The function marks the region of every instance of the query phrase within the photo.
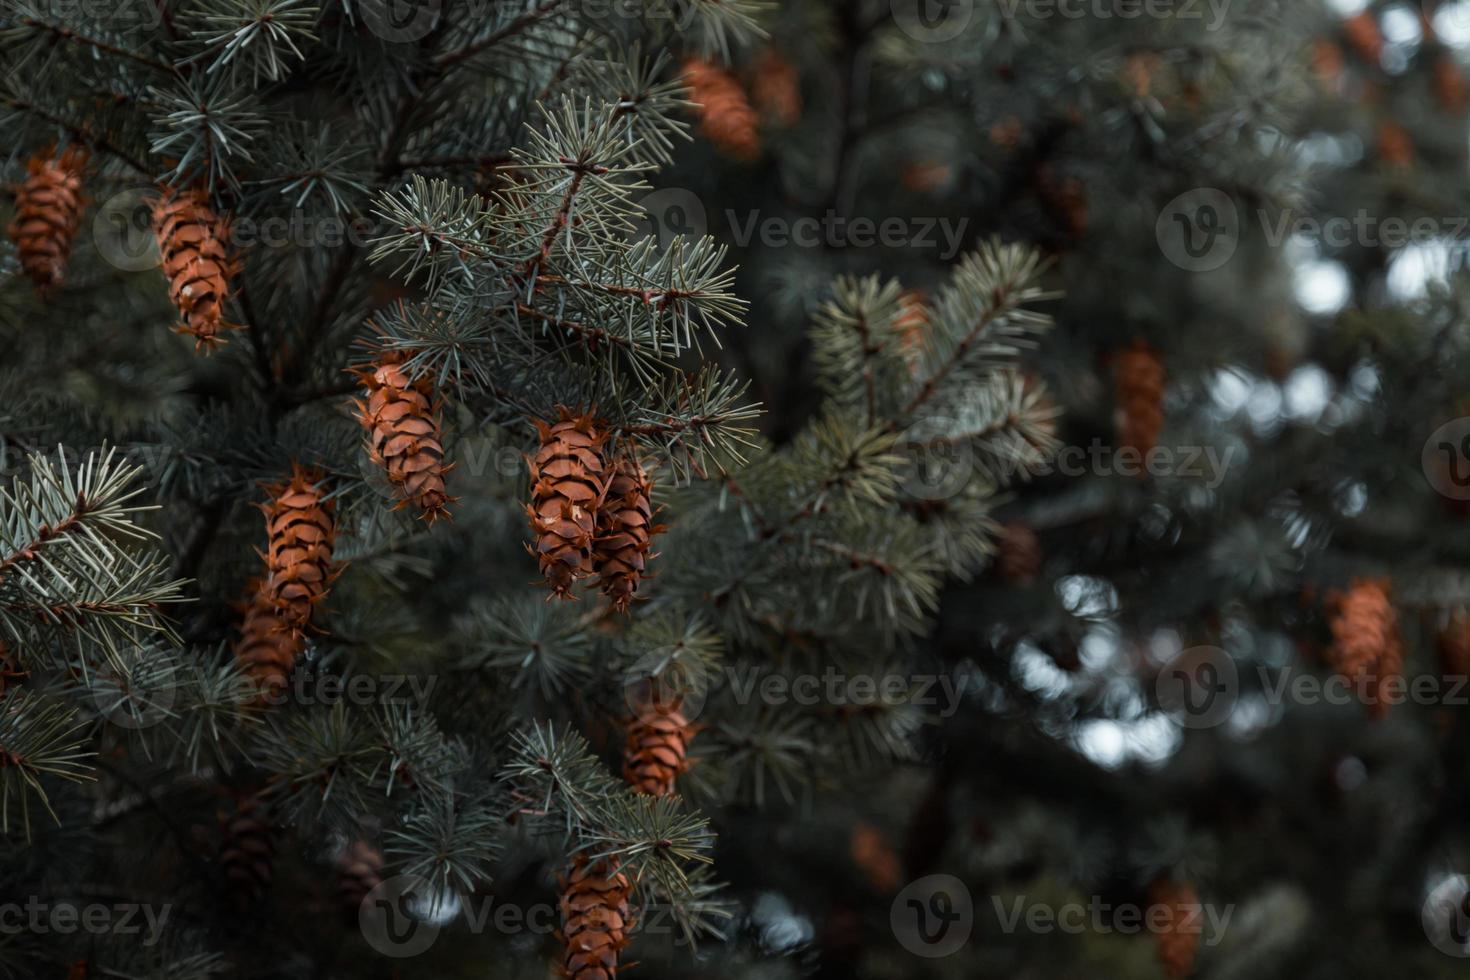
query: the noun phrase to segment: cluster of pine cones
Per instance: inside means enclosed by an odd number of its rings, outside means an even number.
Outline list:
[[[535,542],[532,550],[553,596],[572,597],[575,583],[594,576],[615,610],[627,611],[647,570],[652,538],[664,528],[654,523],[651,479],[632,446],[608,458],[609,427],[590,413],[577,413],[562,407],[554,424],[536,420],[541,446],[530,461],[531,500],[526,509]]]

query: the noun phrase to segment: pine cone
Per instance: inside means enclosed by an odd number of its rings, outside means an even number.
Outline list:
[[[182,315],[177,331],[196,337],[196,350],[209,351],[226,343],[221,332],[237,328],[223,320],[224,305],[231,292],[231,280],[239,269],[228,253],[229,223],[214,212],[204,189],[187,191],[169,191],[154,205],[153,226],[171,299]]]
[[[1199,917],[1197,910],[1199,902],[1195,888],[1189,883],[1161,877],[1150,886],[1149,897],[1152,906],[1162,906],[1167,912],[1164,928],[1156,934],[1157,953],[1165,975],[1170,980],[1184,980],[1193,973],[1200,937],[1197,924]]]
[[[263,587],[264,598],[277,609],[283,623],[293,630],[304,630],[310,623],[314,608],[325,596],[333,578],[332,551],[335,535],[334,508],[317,485],[322,475],[294,466],[290,481],[267,488],[275,499],[261,506],[267,518],[268,550],[265,556],[269,575]]]
[[[1330,39],[1318,38],[1313,42],[1311,58],[1311,71],[1321,85],[1329,91],[1335,91],[1344,70],[1344,55],[1340,46]]]
[[[1343,22],[1344,36],[1349,46],[1364,60],[1374,67],[1379,67],[1384,44],[1383,37],[1372,9],[1362,11]]]
[[[531,529],[536,537],[535,553],[554,596],[570,597],[573,583],[593,573],[592,558],[596,517],[608,480],[603,452],[607,436],[603,426],[589,414],[577,416],[565,408],[558,408],[559,420],[551,425],[535,420],[542,444],[533,460],[528,460],[532,502],[526,507]]]
[[[1467,103],[1467,90],[1465,77],[1454,55],[1446,51],[1440,53],[1433,63],[1433,89],[1437,103],[1445,112],[1457,115],[1463,112]]]
[[[289,628],[283,620],[280,609],[265,593],[259,582],[252,584],[249,600],[242,605],[243,617],[240,627],[240,637],[234,647],[234,656],[255,684],[264,699],[285,687],[300,655],[303,641],[301,631]]]
[[[767,48],[757,60],[751,88],[755,105],[766,115],[785,127],[792,126],[801,119],[802,105],[799,75],[793,65],[772,48]]]
[[[610,600],[615,611],[625,612],[635,597],[645,571],[652,537],[664,530],[664,525],[653,525],[654,509],[651,501],[652,481],[632,450],[618,458],[604,499],[596,515],[597,534],[593,546],[593,563],[602,591]]]
[[[860,822],[853,827],[849,842],[849,851],[854,864],[860,869],[873,889],[880,894],[886,894],[896,891],[902,882],[902,864],[889,841],[880,829],[870,824]]]
[[[347,847],[337,860],[338,876],[338,893],[343,907],[349,914],[356,916],[366,896],[382,882],[383,857],[377,849],[363,840],[355,840]]]
[[[917,160],[906,162],[900,170],[900,182],[907,189],[921,193],[938,193],[946,190],[953,184],[955,177],[955,170],[950,164],[932,160]]]
[[[1356,685],[1370,680],[1375,689],[1370,698],[1370,708],[1375,716],[1381,716],[1388,707],[1382,697],[1384,685],[1401,670],[1403,655],[1397,627],[1397,618],[1391,602],[1386,580],[1355,580],[1346,594],[1335,598],[1335,608],[1329,624],[1333,639],[1327,658],[1333,669]]]
[[[1448,623],[1439,633],[1436,639],[1436,644],[1443,676],[1447,678],[1470,676],[1470,610],[1462,608],[1453,612]]]
[[[1142,340],[1116,354],[1114,368],[1119,442],[1121,447],[1132,448],[1145,456],[1155,448],[1163,423],[1162,403],[1165,386],[1165,372],[1157,353]]]
[[[1028,584],[1034,581],[1043,566],[1044,554],[1039,538],[1030,526],[1022,522],[1011,522],[1004,526],[998,541],[997,569],[1004,580],[1014,584]]]
[[[757,116],[738,83],[725,69],[698,58],[690,58],[684,62],[682,74],[684,83],[690,90],[690,100],[700,106],[701,120],[700,131],[723,152],[737,160],[748,162],[758,158],[760,151]]]
[[[406,357],[402,352],[389,352],[379,358],[371,369],[357,373],[368,392],[367,401],[357,401],[358,420],[368,432],[367,448],[372,461],[383,467],[401,498],[400,508],[413,503],[419,508],[421,517],[431,524],[441,516],[448,517],[447,505],[457,499],[447,496],[445,478],[452,466],[445,466],[441,417],[433,398],[433,386],[428,378],[411,379],[401,367]]]
[[[915,289],[903,292],[899,297],[900,311],[894,325],[900,350],[909,367],[910,375],[917,374],[923,354],[928,343],[929,311],[925,292]]]
[[[564,881],[560,903],[566,949],[564,961],[565,976],[571,980],[612,980],[617,976],[619,952],[627,945],[631,924],[629,916],[630,883],[613,862],[601,861],[589,864],[585,856],[580,855],[573,860],[568,879]]]
[[[677,777],[688,770],[687,746],[697,730],[678,709],[651,700],[627,727],[624,760],[624,776],[639,792],[654,796],[665,796],[673,793]]]
[[[1392,120],[1386,119],[1379,123],[1376,136],[1376,145],[1379,158],[1388,168],[1405,169],[1413,164],[1415,153],[1412,139],[1402,125]]]
[[[72,244],[80,223],[84,206],[81,171],[85,161],[85,153],[72,147],[58,156],[48,150],[29,159],[27,167],[28,176],[16,193],[14,216],[7,233],[16,244],[21,267],[43,295],[61,285]]]
[[[275,850],[265,805],[258,796],[246,796],[239,799],[236,810],[233,814],[221,816],[224,826],[224,844],[220,853],[220,863],[237,898],[255,903],[262,899],[272,880],[272,867]]]

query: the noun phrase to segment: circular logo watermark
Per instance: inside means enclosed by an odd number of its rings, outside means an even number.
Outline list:
[[[954,439],[951,434],[962,428],[955,420],[939,416],[932,416],[918,419],[904,431],[894,447],[906,462],[900,469],[900,486],[904,493],[916,500],[938,501],[953,497],[966,487],[975,474],[975,449],[968,438]]]
[[[919,957],[936,958],[951,955],[963,947],[968,940],[973,927],[974,917],[972,898],[965,884],[952,874],[933,874],[912,882],[895,897],[890,912],[890,922],[896,938],[905,949]]]
[[[369,946],[383,955],[396,958],[405,958],[418,955],[429,949],[437,938],[440,926],[421,917],[420,912],[433,895],[433,890],[425,879],[418,875],[404,874],[383,880],[364,897],[359,907],[359,927]]]
[[[1470,416],[1453,419],[1438,427],[1425,442],[1421,454],[1422,470],[1430,486],[1441,495],[1454,500],[1470,500]]]
[[[1156,238],[1163,255],[1176,266],[1187,271],[1204,272],[1220,269],[1232,257],[1239,243],[1240,231],[1239,213],[1233,200],[1222,191],[1212,188],[1197,188],[1179,195],[1165,205],[1156,222]]]
[[[92,222],[92,236],[95,246],[106,262],[120,270],[128,272],[143,271],[157,267],[161,261],[152,224],[153,203],[159,195],[155,189],[139,187],[126,190],[110,196],[98,209]]]
[[[151,727],[172,716],[178,688],[172,664],[154,665],[136,662],[125,674],[109,664],[100,665],[91,676],[89,687],[92,700],[100,715],[112,724],[129,729],[143,729]]]
[[[1230,716],[1239,694],[1239,676],[1234,660],[1223,650],[1212,646],[1196,646],[1181,651],[1161,670],[1155,681],[1155,692],[1158,703],[1179,724],[1188,728],[1212,728],[1222,723]]]
[[[975,13],[975,0],[890,0],[890,6],[895,23],[904,34],[921,43],[941,43],[956,38],[970,25]]]
[[[694,720],[702,711],[706,702],[710,679],[706,668],[701,664],[673,658],[660,651],[650,651],[637,659],[626,671],[624,677],[624,697],[630,712],[636,717],[642,715],[650,706],[663,713],[677,711],[688,721]]]
[[[1453,875],[1441,882],[1431,891],[1422,908],[1421,919],[1426,935],[1435,947],[1448,955],[1459,958],[1470,958],[1470,878],[1464,875]]]
[[[417,41],[429,33],[433,28],[440,14],[442,0],[361,0],[361,11],[366,25],[372,33],[389,42],[400,43]]]
[[[708,232],[707,214],[701,198],[685,188],[671,187],[652,191],[637,201],[644,213],[635,222],[628,239],[634,241],[647,237],[655,237],[661,247],[668,248],[675,238],[681,236],[688,240],[703,238]]]

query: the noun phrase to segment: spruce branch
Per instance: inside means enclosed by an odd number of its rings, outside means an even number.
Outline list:
[[[42,781],[46,777],[75,782],[91,778],[91,769],[83,762],[95,753],[82,749],[84,724],[76,720],[76,710],[43,696],[12,688],[0,697],[0,832],[9,833],[12,807],[18,806],[22,825],[28,840],[30,836],[30,799],[33,794],[54,820],[58,820]]]

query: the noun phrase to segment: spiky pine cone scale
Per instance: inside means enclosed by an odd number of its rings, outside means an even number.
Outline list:
[[[284,623],[292,629],[303,630],[310,624],[315,607],[325,597],[334,574],[332,555],[335,533],[333,506],[318,485],[321,476],[296,467],[288,482],[270,488],[273,499],[262,507],[267,517],[268,549],[266,556],[268,575],[264,588],[265,596],[279,611]]]
[[[627,945],[631,926],[630,913],[631,884],[626,876],[617,870],[616,862],[607,861],[589,862],[583,855],[574,859],[562,891],[560,902],[563,935],[565,940],[564,971],[569,980],[612,980],[617,976],[619,953]]]
[[[552,424],[536,420],[541,445],[535,457],[529,461],[532,499],[526,510],[536,542],[533,549],[553,596],[570,597],[573,584],[594,572],[593,559],[597,511],[606,489],[608,476],[603,451],[607,436],[604,427],[588,413],[578,415],[560,408],[558,421]]]
[[[209,351],[226,343],[221,333],[237,328],[224,320],[224,306],[230,295],[237,266],[229,251],[229,222],[214,211],[205,192],[201,188],[187,191],[168,191],[154,204],[153,227],[172,301],[180,313],[181,321],[176,330],[195,337],[197,350]]]
[[[37,154],[28,162],[26,179],[16,192],[14,217],[8,228],[9,235],[16,245],[18,258],[23,270],[43,295],[61,285],[75,236],[80,225],[84,203],[81,170],[85,157],[80,151],[69,150],[59,155],[48,152]]]
[[[665,796],[673,793],[677,777],[689,768],[687,755],[688,745],[696,730],[680,711],[651,701],[628,726],[624,754],[624,775],[628,782],[640,792],[655,796]]]
[[[602,590],[617,611],[625,611],[636,597],[641,581],[646,573],[652,538],[665,528],[653,523],[652,481],[634,453],[629,452],[622,455],[615,464],[606,494],[596,516],[597,535],[594,542],[593,563]]]
[[[260,692],[262,700],[285,687],[300,655],[303,637],[300,631],[290,628],[283,619],[279,608],[265,593],[259,582],[252,586],[249,599],[243,605],[243,617],[239,628],[240,636],[234,646],[235,659]]]
[[[432,385],[427,378],[411,378],[404,368],[405,355],[392,351],[380,357],[369,369],[357,373],[368,392],[367,400],[357,402],[359,423],[368,431],[367,446],[371,460],[384,469],[400,500],[399,507],[417,505],[421,517],[430,524],[442,517],[449,517],[448,504],[455,500],[446,493],[446,476],[453,466],[445,465],[441,415],[433,397]]]

